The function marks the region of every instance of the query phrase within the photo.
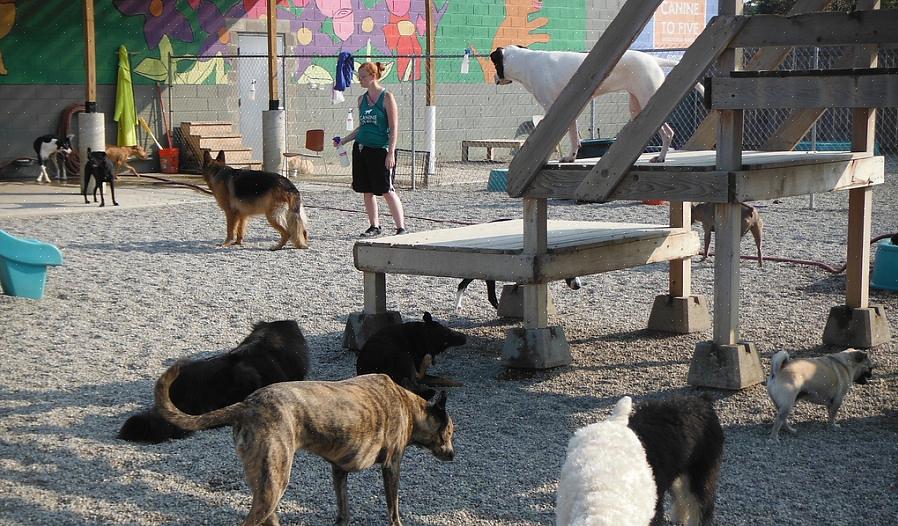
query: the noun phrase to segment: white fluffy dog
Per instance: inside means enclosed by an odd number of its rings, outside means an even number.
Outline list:
[[[556,510],[556,526],[644,526],[649,524],[655,514],[656,488],[651,468],[647,460],[645,451],[638,437],[627,425],[632,408],[631,397],[623,397],[615,406],[611,416],[605,421],[586,426],[578,430],[570,440],[557,491]]]

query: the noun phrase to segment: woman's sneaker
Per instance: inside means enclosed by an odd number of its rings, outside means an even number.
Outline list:
[[[360,237],[375,237],[381,234],[381,226],[370,226],[367,230],[360,234]]]
[[[407,233],[407,229],[405,228],[397,228],[396,231],[396,235],[403,235]]]

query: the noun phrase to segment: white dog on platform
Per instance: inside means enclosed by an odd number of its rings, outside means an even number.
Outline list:
[[[498,47],[489,56],[496,69],[496,84],[506,84],[516,81],[522,84],[537,100],[547,112],[588,55],[578,52],[532,50],[518,46]],[[627,50],[605,80],[594,92],[593,97],[608,93],[619,92],[629,93],[629,106],[631,118],[636,117],[663,83],[666,77],[662,68],[675,66],[677,61],[665,59],[634,50]],[[651,162],[664,162],[674,135],[673,129],[665,121],[659,131],[662,141],[661,151]],[[575,120],[569,128],[571,151],[569,155],[562,157],[561,162],[570,162],[575,159],[580,146],[580,142]],[[696,90],[703,94],[702,85],[696,85]]]
[[[631,397],[623,397],[615,406],[611,416],[605,421],[589,425],[578,430],[570,440],[558,485],[556,505],[556,526],[647,526],[655,514],[657,492],[652,470],[649,464],[641,441],[627,425],[632,408]]]

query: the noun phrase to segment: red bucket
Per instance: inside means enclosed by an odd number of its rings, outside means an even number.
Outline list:
[[[160,172],[168,174],[177,174],[179,170],[179,149],[175,148],[163,148],[159,150]]]

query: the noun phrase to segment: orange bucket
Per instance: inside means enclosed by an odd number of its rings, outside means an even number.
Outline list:
[[[175,148],[163,148],[159,150],[160,172],[168,174],[177,174],[179,170],[179,149]]]
[[[661,205],[666,203],[666,201],[657,199],[652,199],[648,200],[643,200],[642,203],[648,205],[655,205],[653,206]]]

